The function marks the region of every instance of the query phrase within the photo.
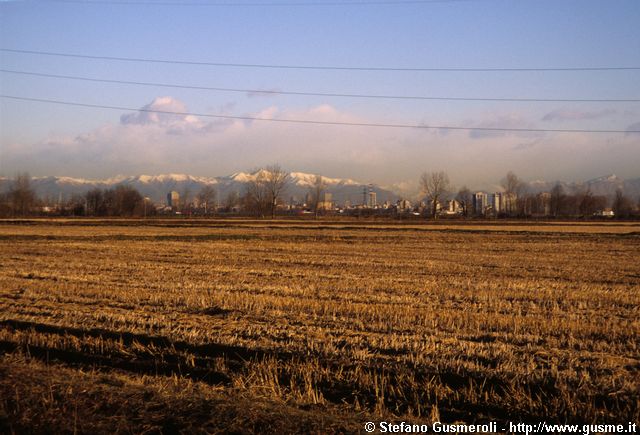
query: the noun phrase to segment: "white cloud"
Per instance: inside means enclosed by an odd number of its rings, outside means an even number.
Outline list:
[[[189,112],[187,107],[184,103],[169,96],[155,98],[151,103],[144,106],[136,112],[125,114],[120,117],[120,123],[125,126],[158,126],[165,129],[167,134],[172,135],[181,135],[190,132],[196,132],[204,127],[204,125],[197,116],[186,114]]]
[[[204,176],[224,175],[276,162],[290,170],[385,184],[410,181],[397,187],[409,192],[422,171],[447,170],[454,185],[466,184],[472,189],[482,183],[495,183],[511,169],[525,179],[542,178],[593,177],[601,173],[638,174],[632,162],[640,161],[638,135],[593,135],[474,131],[447,131],[445,135],[435,130],[381,128],[208,118],[185,115],[188,105],[171,97],[159,97],[142,108],[146,110],[180,112],[174,115],[141,111],[124,114],[117,123],[108,124],[73,137],[52,137],[34,144],[14,144],[0,148],[0,160],[4,169],[27,170],[34,175],[63,175],[96,178],[105,178],[120,173],[128,174],[181,172]],[[332,122],[375,123],[381,120],[362,117],[327,104],[288,110],[272,105],[244,114],[249,117],[278,120],[293,119]],[[470,120],[460,124],[487,127],[527,128],[533,125],[519,113],[488,114],[484,119]],[[211,113],[230,114],[229,108],[211,109]]]
[[[276,118],[279,113],[279,110],[277,106],[271,106],[264,109],[252,116],[253,117],[263,119],[272,119]]]

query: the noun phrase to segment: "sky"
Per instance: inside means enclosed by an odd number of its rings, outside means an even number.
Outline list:
[[[19,74],[15,71],[112,80],[237,89],[322,93],[479,98],[588,99],[640,99],[640,70],[574,71],[403,71],[260,68],[105,60],[0,51],[1,72],[0,94],[4,95],[121,108],[107,109],[0,98],[0,175],[11,176],[24,170],[35,176],[54,175],[104,179],[115,175],[186,173],[201,176],[219,176],[275,163],[291,170],[347,178],[401,188],[415,185],[422,172],[445,170],[454,184],[475,188],[497,183],[510,169],[525,180],[578,181],[613,173],[625,178],[640,177],[640,135],[626,132],[640,129],[640,102],[533,102],[418,100],[266,94],[257,92],[232,92],[75,80]],[[109,57],[159,59],[211,63],[392,68],[520,68],[640,67],[640,3],[636,0],[456,0],[413,2],[379,2],[315,0],[195,1],[106,0],[101,2],[49,1],[0,1],[0,48]],[[617,133],[513,132],[307,124],[208,117],[204,115],[372,124],[621,131]],[[174,115],[143,112],[138,109],[200,114]]]

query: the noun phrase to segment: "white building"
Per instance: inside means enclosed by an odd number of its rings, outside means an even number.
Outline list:
[[[488,196],[485,192],[476,192],[473,196],[473,204],[474,214],[479,215],[484,215],[489,205]]]

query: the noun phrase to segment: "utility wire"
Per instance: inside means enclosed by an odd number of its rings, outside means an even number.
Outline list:
[[[225,119],[257,121],[304,124],[321,125],[372,127],[418,129],[432,129],[473,131],[530,132],[582,133],[622,133],[626,134],[635,133],[640,133],[640,130],[611,130],[559,129],[514,128],[484,127],[470,127],[400,124],[380,123],[326,121],[291,119],[265,118],[248,116],[226,115],[217,115],[191,112],[171,111],[166,111],[142,108],[137,109],[128,107],[92,104],[73,102],[49,99],[33,98],[7,95],[0,95],[1,98],[24,101],[46,103],[71,106],[106,109],[124,111],[133,111],[183,116],[192,116]]]
[[[1,52],[6,52],[60,57],[131,62],[137,62],[171,64],[193,65],[223,67],[282,69],[317,70],[362,71],[384,71],[407,72],[533,72],[556,71],[560,72],[595,71],[627,71],[640,70],[640,66],[579,67],[525,68],[505,68],[501,67],[493,68],[427,68],[395,67],[356,67],[323,65],[325,66],[299,65],[273,64],[216,62],[196,61],[188,61],[168,59],[160,59],[129,57],[104,56],[30,50],[0,48]]]
[[[255,2],[199,2],[187,1],[183,2],[167,1],[136,1],[114,0],[94,0],[90,1],[82,0],[48,0],[49,3],[70,3],[90,5],[93,4],[133,5],[186,6],[207,6],[218,7],[235,6],[246,7],[297,6],[305,7],[306,6],[392,6],[446,3],[479,2],[483,0],[374,0],[352,1],[311,1],[307,2],[295,1],[277,1]]]
[[[247,89],[174,84],[152,82],[132,81],[109,79],[93,78],[80,76],[52,74],[14,70],[0,69],[0,72],[5,73],[51,78],[106,83],[185,89],[228,92],[236,92],[253,94],[310,96],[378,99],[415,100],[460,101],[518,102],[596,102],[619,103],[640,102],[640,99],[553,99],[531,98],[490,98],[427,96],[411,96],[387,95],[340,93],[331,93],[273,90]]]

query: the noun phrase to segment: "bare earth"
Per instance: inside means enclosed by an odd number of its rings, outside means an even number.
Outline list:
[[[368,420],[472,422],[497,421],[528,422],[623,423],[640,421],[640,225],[620,223],[472,223],[404,224],[345,221],[184,220],[152,221],[0,221],[0,432],[160,433],[189,432],[359,432]]]

